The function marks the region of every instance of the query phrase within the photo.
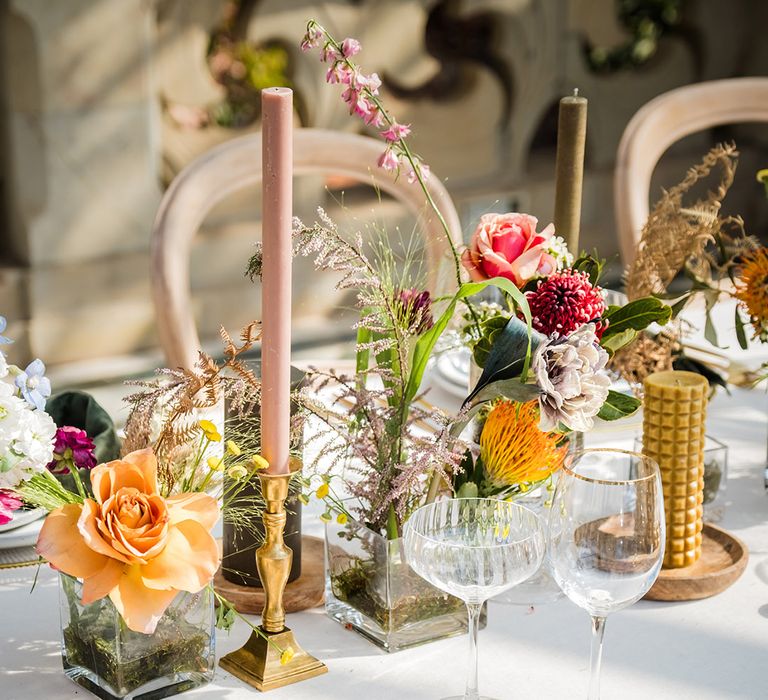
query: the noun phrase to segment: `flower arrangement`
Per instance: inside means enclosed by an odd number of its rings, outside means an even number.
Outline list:
[[[82,604],[88,604],[108,596],[129,629],[151,635],[166,609],[181,590],[196,594],[209,584],[219,565],[219,552],[210,531],[220,516],[216,499],[202,492],[184,492],[168,497],[161,496],[157,476],[157,461],[153,452],[148,449],[131,453],[120,459],[94,468],[91,472],[92,498],[77,499],[54,510],[47,516],[37,543],[37,553],[58,570],[83,581]]]
[[[607,306],[598,281],[603,263],[585,254],[575,260],[551,224],[539,232],[537,218],[523,213],[489,214],[482,216],[466,250],[458,251],[445,228],[455,267],[456,288],[452,296],[434,300],[418,280],[394,276],[392,260],[369,261],[360,236],[349,244],[323,212],[314,227],[296,223],[295,248],[306,254],[316,254],[316,267],[341,273],[340,289],[357,288],[359,309],[356,378],[350,381],[332,374],[320,380],[337,385],[336,412],[312,408],[331,428],[322,456],[349,459],[354,479],[347,479],[347,490],[358,500],[353,516],[393,539],[399,536],[401,525],[415,506],[435,497],[445,482],[460,488],[477,468],[467,462],[468,448],[458,437],[462,427],[481,409],[489,416],[488,405],[501,398],[515,403],[514,415],[520,415],[521,444],[530,444],[532,410],[542,438],[556,446],[547,454],[560,454],[563,434],[589,430],[597,416],[611,421],[635,411],[639,404],[635,398],[611,391],[607,365],[610,355],[633,341],[650,322],[666,323],[671,309],[653,297],[644,297],[625,307]],[[385,143],[378,166],[399,176],[402,172],[425,193],[426,203],[443,222],[425,184],[430,171],[408,143],[412,125],[400,124],[381,102],[378,75],[365,73],[355,61],[362,48],[356,39],[337,40],[315,21],[309,21],[301,49],[317,49],[328,67],[326,81],[343,86],[342,101],[367,125],[378,129]],[[484,371],[457,418],[431,408],[425,411],[418,402],[422,373],[439,337],[454,320],[458,303],[466,305],[464,337]],[[324,518],[351,516],[325,473],[321,490],[329,506]],[[479,306],[471,298],[490,285],[502,291],[505,306]],[[430,422],[433,432],[426,441],[414,426]],[[551,472],[550,465],[523,470],[529,477]],[[259,254],[250,263],[251,274],[260,271]],[[462,282],[462,268],[472,281]],[[521,482],[505,486],[518,491]]]
[[[212,580],[221,560],[211,531],[223,508],[239,527],[252,527],[264,507],[260,499],[242,495],[247,482],[258,471],[268,466],[253,448],[250,426],[245,427],[243,438],[224,440],[218,427],[201,413],[227,399],[243,411],[259,398],[260,383],[240,357],[258,338],[258,323],[244,328],[239,345],[222,329],[226,358],[220,364],[204,353],[193,370],[160,370],[159,380],[141,383],[141,390],[129,397],[130,409],[122,456],[100,463],[97,441],[103,438],[71,424],[58,427],[45,408],[57,414],[83,400],[93,415],[103,411],[86,395],[52,397],[43,362],[37,360],[24,370],[8,364],[0,351],[0,524],[7,523],[15,509],[25,506],[48,510],[35,549],[60,574],[68,611],[63,621],[65,668],[82,668],[120,696],[165,676],[173,684],[187,674],[194,685],[211,679],[213,659],[213,625],[228,630],[238,617],[259,634],[264,634],[213,589]],[[287,664],[294,652],[270,642]],[[150,665],[129,657],[138,651],[157,660]],[[0,316],[0,333],[5,329],[5,320]],[[76,682],[85,672],[71,675]],[[212,602],[219,603],[214,618]]]

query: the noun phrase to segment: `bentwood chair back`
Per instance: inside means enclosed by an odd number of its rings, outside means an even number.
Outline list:
[[[614,180],[614,193],[617,229],[622,260],[626,267],[633,261],[642,230],[649,213],[649,193],[652,174],[660,158],[671,145],[689,135],[718,125],[752,122],[768,122],[768,77],[748,77],[706,82],[685,86],[660,95],[642,107],[630,121],[623,134],[618,150]]]
[[[261,133],[254,133],[227,142],[198,157],[180,172],[164,195],[153,227],[151,250],[151,268],[153,299],[161,344],[170,367],[191,367],[196,360],[200,342],[192,309],[189,273],[192,240],[208,213],[220,202],[233,193],[258,186],[262,178]],[[368,137],[318,129],[297,129],[294,138],[294,174],[334,174],[372,184],[401,202],[416,215],[424,238],[428,276],[431,289],[437,283],[439,267],[449,249],[441,223],[431,210],[426,207],[424,195],[418,184],[410,184],[404,176],[396,178],[376,166],[384,147],[384,142]],[[433,175],[426,181],[430,194],[443,216],[456,246],[461,243],[461,227],[455,207],[443,184]]]

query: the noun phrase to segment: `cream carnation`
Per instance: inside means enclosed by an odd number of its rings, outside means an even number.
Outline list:
[[[594,324],[587,324],[566,338],[551,339],[540,346],[533,358],[532,367],[538,385],[542,392],[539,398],[540,412],[540,429],[544,431],[556,430],[561,425],[572,430],[584,432],[593,428],[594,419],[607,398],[611,381],[604,370],[609,355],[599,346]]]

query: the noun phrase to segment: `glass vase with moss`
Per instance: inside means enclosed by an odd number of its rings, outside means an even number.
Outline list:
[[[386,651],[393,652],[467,632],[467,618],[466,609],[462,601],[432,586],[414,572],[405,560],[402,539],[389,539],[350,518],[344,525],[332,520],[326,523],[326,611],[329,616],[346,627],[350,627]],[[485,625],[485,611],[480,623]]]
[[[82,582],[60,573],[60,607],[62,634],[62,659],[65,673],[73,681],[103,700],[157,700],[186,691],[211,681],[214,674],[215,650],[215,621],[212,592],[207,587],[198,593],[180,592],[165,611],[152,635],[130,630],[108,597],[86,605],[82,603]]]

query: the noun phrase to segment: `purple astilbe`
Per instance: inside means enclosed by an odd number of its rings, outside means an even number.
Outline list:
[[[47,465],[47,469],[55,474],[68,474],[73,469],[91,469],[96,466],[95,445],[85,431],[71,426],[58,427],[55,438],[53,460]]]
[[[453,420],[437,409],[428,410],[413,405],[402,423],[398,405],[389,404],[391,390],[361,387],[356,380],[333,372],[310,370],[311,386],[301,398],[303,407],[321,420],[322,429],[308,436],[305,445],[307,452],[318,455],[307,465],[310,469],[320,466],[329,473],[344,464],[350,493],[359,504],[352,508],[359,520],[375,530],[385,532],[390,508],[394,508],[400,523],[424,500],[432,477],[449,480],[458,470],[465,447],[452,437],[449,428]],[[315,398],[324,388],[332,392],[334,399],[330,405]],[[393,440],[393,427],[400,433]]]

